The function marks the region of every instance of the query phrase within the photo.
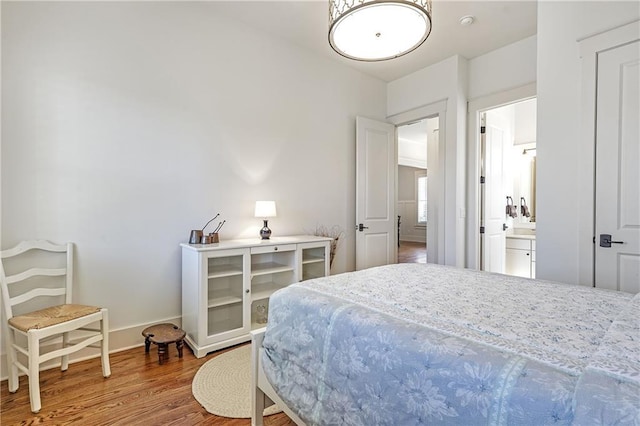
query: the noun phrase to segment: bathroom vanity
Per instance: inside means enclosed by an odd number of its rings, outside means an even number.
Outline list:
[[[505,274],[529,278],[535,278],[535,253],[536,243],[535,234],[507,234],[506,239]]]

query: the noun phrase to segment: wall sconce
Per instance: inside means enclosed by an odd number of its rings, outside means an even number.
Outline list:
[[[268,227],[268,222],[267,218],[276,217],[276,208],[275,201],[256,201],[255,208],[255,218],[262,218],[264,223],[263,227],[260,231],[260,235],[263,240],[270,238],[272,232]]]

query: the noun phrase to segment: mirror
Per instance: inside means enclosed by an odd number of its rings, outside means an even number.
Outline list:
[[[518,218],[517,223],[535,223],[536,197],[536,143],[514,146],[515,154],[519,156],[518,166],[519,172],[514,177],[514,185],[513,192],[516,197],[514,197],[514,204],[516,204],[518,209]]]
[[[514,144],[511,158],[518,169],[513,175],[514,179],[513,198],[518,210],[518,217],[513,226],[528,227],[534,228],[536,220],[536,116],[537,103],[536,99],[530,99],[513,105],[514,127]]]

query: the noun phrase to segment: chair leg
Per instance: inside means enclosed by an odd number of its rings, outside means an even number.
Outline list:
[[[108,309],[102,309],[102,321],[100,321],[101,331],[102,335],[101,350],[101,360],[103,375],[104,378],[110,377],[111,374],[109,356],[109,338],[108,315]]]
[[[15,348],[15,331],[7,326],[6,337],[7,356],[8,374],[8,389],[10,393],[14,393],[18,390],[19,386],[18,369],[16,365],[17,357],[17,352]]]
[[[65,371],[68,369],[69,361],[69,356],[64,354],[61,358],[61,371]],[[69,345],[69,333],[67,332],[62,334],[62,347],[65,348]]]
[[[41,408],[39,377],[39,363],[40,359],[39,352],[39,338],[33,333],[28,331],[28,368],[29,372],[28,376],[31,411],[35,413],[39,412]]]

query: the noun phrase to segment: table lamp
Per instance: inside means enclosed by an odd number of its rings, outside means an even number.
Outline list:
[[[260,235],[263,240],[269,239],[271,235],[271,231],[268,227],[268,222],[267,218],[276,217],[276,208],[275,201],[256,201],[255,208],[255,218],[263,218],[264,226],[260,231]]]

